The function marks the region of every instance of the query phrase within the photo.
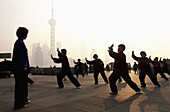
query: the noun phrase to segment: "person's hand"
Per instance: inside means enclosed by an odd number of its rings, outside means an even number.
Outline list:
[[[113,48],[114,44],[112,44],[109,48],[108,46],[108,51],[111,51]]]
[[[134,55],[134,51],[132,51],[132,55]]]
[[[53,55],[51,53],[51,59],[53,59]]]
[[[59,48],[57,48],[57,51],[59,51]]]
[[[24,71],[28,72],[27,71],[27,67],[24,67]]]

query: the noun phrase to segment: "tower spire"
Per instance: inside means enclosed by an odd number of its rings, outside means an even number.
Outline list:
[[[51,19],[49,20],[49,24],[51,28],[51,50],[55,50],[55,29],[56,21],[53,16],[54,16],[53,13],[54,12],[53,9],[53,0],[52,1],[52,8],[51,12],[52,16],[51,14]]]

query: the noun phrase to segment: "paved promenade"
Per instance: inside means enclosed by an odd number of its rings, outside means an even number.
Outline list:
[[[109,85],[105,84],[100,75],[99,76],[99,84],[94,86],[94,82],[92,74],[90,74],[84,77],[83,79],[80,75],[79,81],[82,85],[82,88],[80,89],[75,88],[67,78],[67,81],[64,81],[65,88],[61,89],[57,88],[56,76],[44,76],[40,75],[28,76],[35,81],[35,85],[29,85],[29,96],[31,103],[25,108],[18,110],[13,110],[14,94],[14,78],[0,78],[0,112],[14,112],[12,111],[19,112],[170,112],[170,82],[163,80],[158,74],[158,80],[162,87],[156,88],[146,76],[146,81],[147,87],[143,88],[144,94],[140,95],[135,93],[125,82],[117,83],[119,91],[118,95],[109,95],[110,90]],[[140,86],[138,75],[131,73],[132,80]],[[108,72],[105,73],[109,76],[111,74]],[[170,76],[166,75],[170,81]]]

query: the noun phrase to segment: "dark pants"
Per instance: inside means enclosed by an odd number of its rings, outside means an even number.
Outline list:
[[[100,73],[105,82],[108,83],[108,82],[105,72],[104,74],[104,70],[100,70],[102,71],[95,71],[94,74],[95,84],[98,84],[98,77],[99,73]]]
[[[84,74],[82,69],[77,69],[76,74],[77,79],[78,77],[78,75],[81,74],[83,78],[84,76]]]
[[[156,78],[157,81],[157,74],[159,73],[163,79],[164,77],[165,80],[169,80],[168,79],[165,75],[161,69],[156,69],[158,70],[155,70],[154,74]]]
[[[26,101],[27,101],[28,93],[28,83],[27,85],[28,74],[23,70],[24,71],[19,71],[15,72],[14,77],[15,75],[15,93],[14,100],[15,98],[14,107],[17,108],[24,106]]]
[[[156,75],[153,75],[150,69],[146,69],[148,70],[141,70],[141,74],[140,72],[139,77],[141,85],[141,86],[145,87],[146,85],[145,81],[146,73],[154,85],[159,85],[159,84],[155,76]]]
[[[81,86],[77,79],[74,77],[71,71],[72,70],[61,70],[59,74],[57,75],[57,79],[59,88],[63,88],[64,87],[63,82],[64,81],[62,81],[65,76],[67,75],[67,76],[73,84],[77,87]]]
[[[163,72],[168,74],[169,76],[170,74],[170,73],[167,67],[164,67],[163,70]]]
[[[140,89],[136,84],[136,83],[133,82],[130,77],[128,73],[127,71],[127,73],[123,73],[115,74],[115,72],[113,72],[110,76],[109,78],[110,86],[112,92],[118,92],[116,84],[117,81],[120,77],[121,76],[124,80],[131,88],[137,92],[141,90]]]

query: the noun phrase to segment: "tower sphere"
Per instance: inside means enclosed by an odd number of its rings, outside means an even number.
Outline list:
[[[52,18],[49,20],[49,24],[52,25],[56,25],[56,20]]]

